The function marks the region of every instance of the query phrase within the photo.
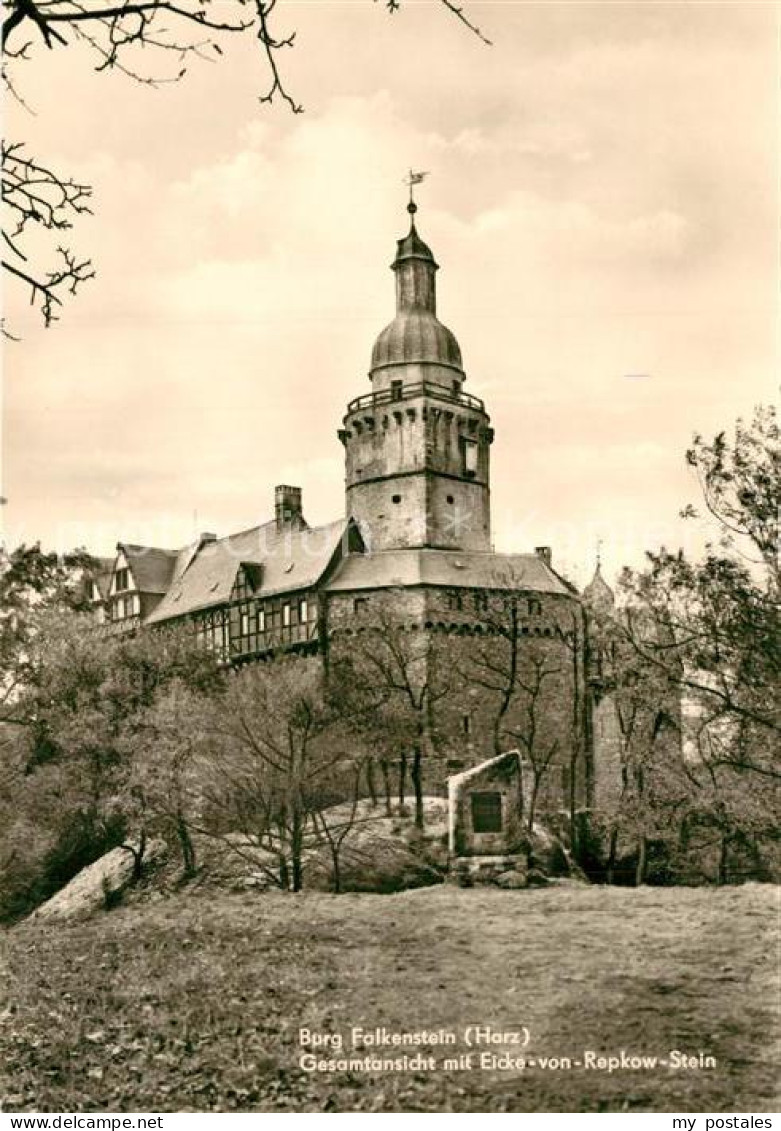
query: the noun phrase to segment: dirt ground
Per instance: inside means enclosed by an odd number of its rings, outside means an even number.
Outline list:
[[[75,925],[24,924],[0,936],[3,958],[0,998],[0,1089],[3,1111],[399,1111],[546,1112],[551,1111],[762,1112],[775,1110],[776,1049],[778,889],[763,885],[716,889],[607,889],[562,883],[535,892],[441,886],[388,895],[302,893],[186,894],[116,909]],[[376,1071],[349,1064],[314,1072],[303,1070],[300,1029],[331,1037],[323,1059],[433,1057],[436,1066]],[[350,1033],[357,1026],[402,1034],[453,1034],[457,1043],[351,1049]],[[468,1027],[530,1036],[467,1045]],[[657,1065],[600,1066],[599,1057],[622,1057],[657,1057]],[[696,1058],[696,1066],[673,1067],[672,1049]],[[506,1067],[479,1058],[503,1053],[517,1062]],[[341,1053],[331,1046],[343,1036]]]

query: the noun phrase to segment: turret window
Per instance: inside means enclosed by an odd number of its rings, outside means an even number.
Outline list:
[[[398,401],[402,399],[403,393],[403,382],[400,380],[393,380],[391,383],[391,401]]]
[[[463,469],[466,476],[472,478],[476,475],[478,458],[478,446],[476,442],[468,439],[462,439],[463,451]]]

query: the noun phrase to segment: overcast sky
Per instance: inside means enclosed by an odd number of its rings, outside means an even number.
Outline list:
[[[35,117],[10,107],[8,134],[27,139],[32,152],[94,187],[94,217],[79,222],[70,243],[94,260],[99,277],[66,305],[57,327],[43,331],[22,294],[5,296],[12,329],[24,339],[5,348],[3,453],[6,538],[110,552],[118,539],[176,547],[201,529],[225,534],[270,518],[275,483],[300,484],[309,523],[327,522],[343,513],[343,457],[336,435],[347,400],[366,391],[372,341],[393,315],[392,253],[406,229],[404,173],[410,166],[432,172],[419,193],[419,230],[439,259],[439,315],[460,340],[470,392],[484,398],[496,430],[491,477],[496,549],[525,551],[545,542],[577,583],[589,579],[598,536],[608,571],[641,562],[644,549],[693,538],[676,514],[697,492],[682,456],[693,431],[713,433],[775,394],[777,84],[775,6],[749,3],[472,3],[469,9],[495,46],[486,48],[437,3],[408,0],[394,17],[370,0],[279,3],[278,31],[297,30],[296,46],[282,60],[288,85],[306,113],[258,104],[267,76],[252,37],[223,44],[226,54],[216,65],[196,64],[182,83],[154,90],[117,75],[95,74],[76,50],[41,51],[15,74]]]

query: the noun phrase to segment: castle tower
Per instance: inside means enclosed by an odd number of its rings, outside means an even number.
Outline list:
[[[422,547],[490,551],[490,501],[489,456],[493,433],[482,401],[463,392],[465,378],[460,349],[454,335],[436,317],[436,263],[429,247],[419,238],[414,219],[416,205],[410,201],[411,226],[408,235],[399,241],[392,269],[396,278],[396,316],[375,341],[369,376],[373,391],[350,402],[339,436],[346,449],[346,513],[357,520],[370,550]]]
[[[598,615],[609,616],[615,611],[615,594],[604,578],[601,572],[601,561],[598,556],[593,577],[583,590],[583,598],[587,605],[593,609]]]

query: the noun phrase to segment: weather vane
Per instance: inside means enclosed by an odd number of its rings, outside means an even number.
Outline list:
[[[403,183],[407,184],[409,188],[409,203],[408,210],[414,212],[416,208],[413,191],[413,187],[423,182],[426,177],[431,174],[427,171],[420,171],[416,172],[410,169],[407,177],[403,178]]]
[[[601,566],[601,560],[603,541],[602,537],[598,537],[596,541],[596,562],[598,570]]]

